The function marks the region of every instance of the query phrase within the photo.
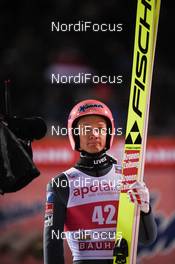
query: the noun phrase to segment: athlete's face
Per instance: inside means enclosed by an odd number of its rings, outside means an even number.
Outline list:
[[[107,126],[106,121],[103,117],[96,115],[91,115],[87,116],[81,117],[78,123],[78,127],[80,128],[80,136],[79,134],[80,140],[80,150],[83,150],[89,153],[97,153],[101,151],[105,148],[106,144],[106,134]]]

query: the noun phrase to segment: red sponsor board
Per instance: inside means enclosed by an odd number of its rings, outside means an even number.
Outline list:
[[[40,166],[67,166],[71,166],[75,163],[79,156],[79,153],[75,151],[72,151],[70,144],[67,137],[60,138],[60,137],[52,137],[48,138],[44,138],[44,139],[40,141],[36,141],[32,144],[34,152],[34,154],[33,152],[35,162]]]
[[[148,140],[146,152],[146,158],[145,163],[146,161],[146,166],[150,168],[160,168],[161,165],[162,169],[164,167],[169,168],[167,167],[175,168],[175,138],[171,137],[159,137],[157,138],[153,137],[149,137]]]
[[[40,166],[59,166],[72,166],[79,156],[79,153],[76,151],[72,151],[67,137],[49,137],[40,141],[36,141],[33,143],[34,155],[34,159],[36,163]],[[164,137],[156,138],[152,137],[148,139],[146,152],[145,165],[150,168],[159,167],[175,167],[175,138],[168,138]],[[113,148],[108,152],[118,159],[119,163],[121,162],[123,154],[124,140],[120,136],[114,140]]]

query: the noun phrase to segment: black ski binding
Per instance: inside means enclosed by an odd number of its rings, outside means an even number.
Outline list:
[[[122,239],[118,239],[115,244],[113,254],[113,256],[117,257],[116,258],[115,263],[118,264],[122,264],[126,263],[126,259],[128,256],[128,245],[127,241],[123,238]]]

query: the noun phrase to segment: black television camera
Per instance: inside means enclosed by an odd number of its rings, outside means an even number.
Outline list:
[[[40,117],[36,117],[24,118],[13,116],[11,112],[10,95],[9,90],[11,81],[7,80],[2,88],[0,88],[0,194],[15,192],[21,189],[31,182],[32,180],[40,175],[40,172],[37,168],[33,161],[33,155],[31,143],[33,140],[37,140],[43,138],[47,132],[47,128],[44,120]]]

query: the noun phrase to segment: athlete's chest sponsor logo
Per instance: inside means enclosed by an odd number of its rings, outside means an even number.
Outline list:
[[[116,242],[112,241],[98,241],[94,242],[79,242],[79,250],[82,251],[93,250],[91,251],[98,250],[112,250],[114,247],[114,243]]]
[[[73,195],[74,197],[78,197],[85,198],[86,196],[90,196],[94,194],[96,195],[98,192],[99,194],[103,193],[103,194],[108,192],[109,193],[115,192],[115,194],[117,190],[116,186],[116,181],[107,181],[105,180],[100,182],[96,180],[97,181],[88,186],[84,186],[75,188],[73,190]]]

